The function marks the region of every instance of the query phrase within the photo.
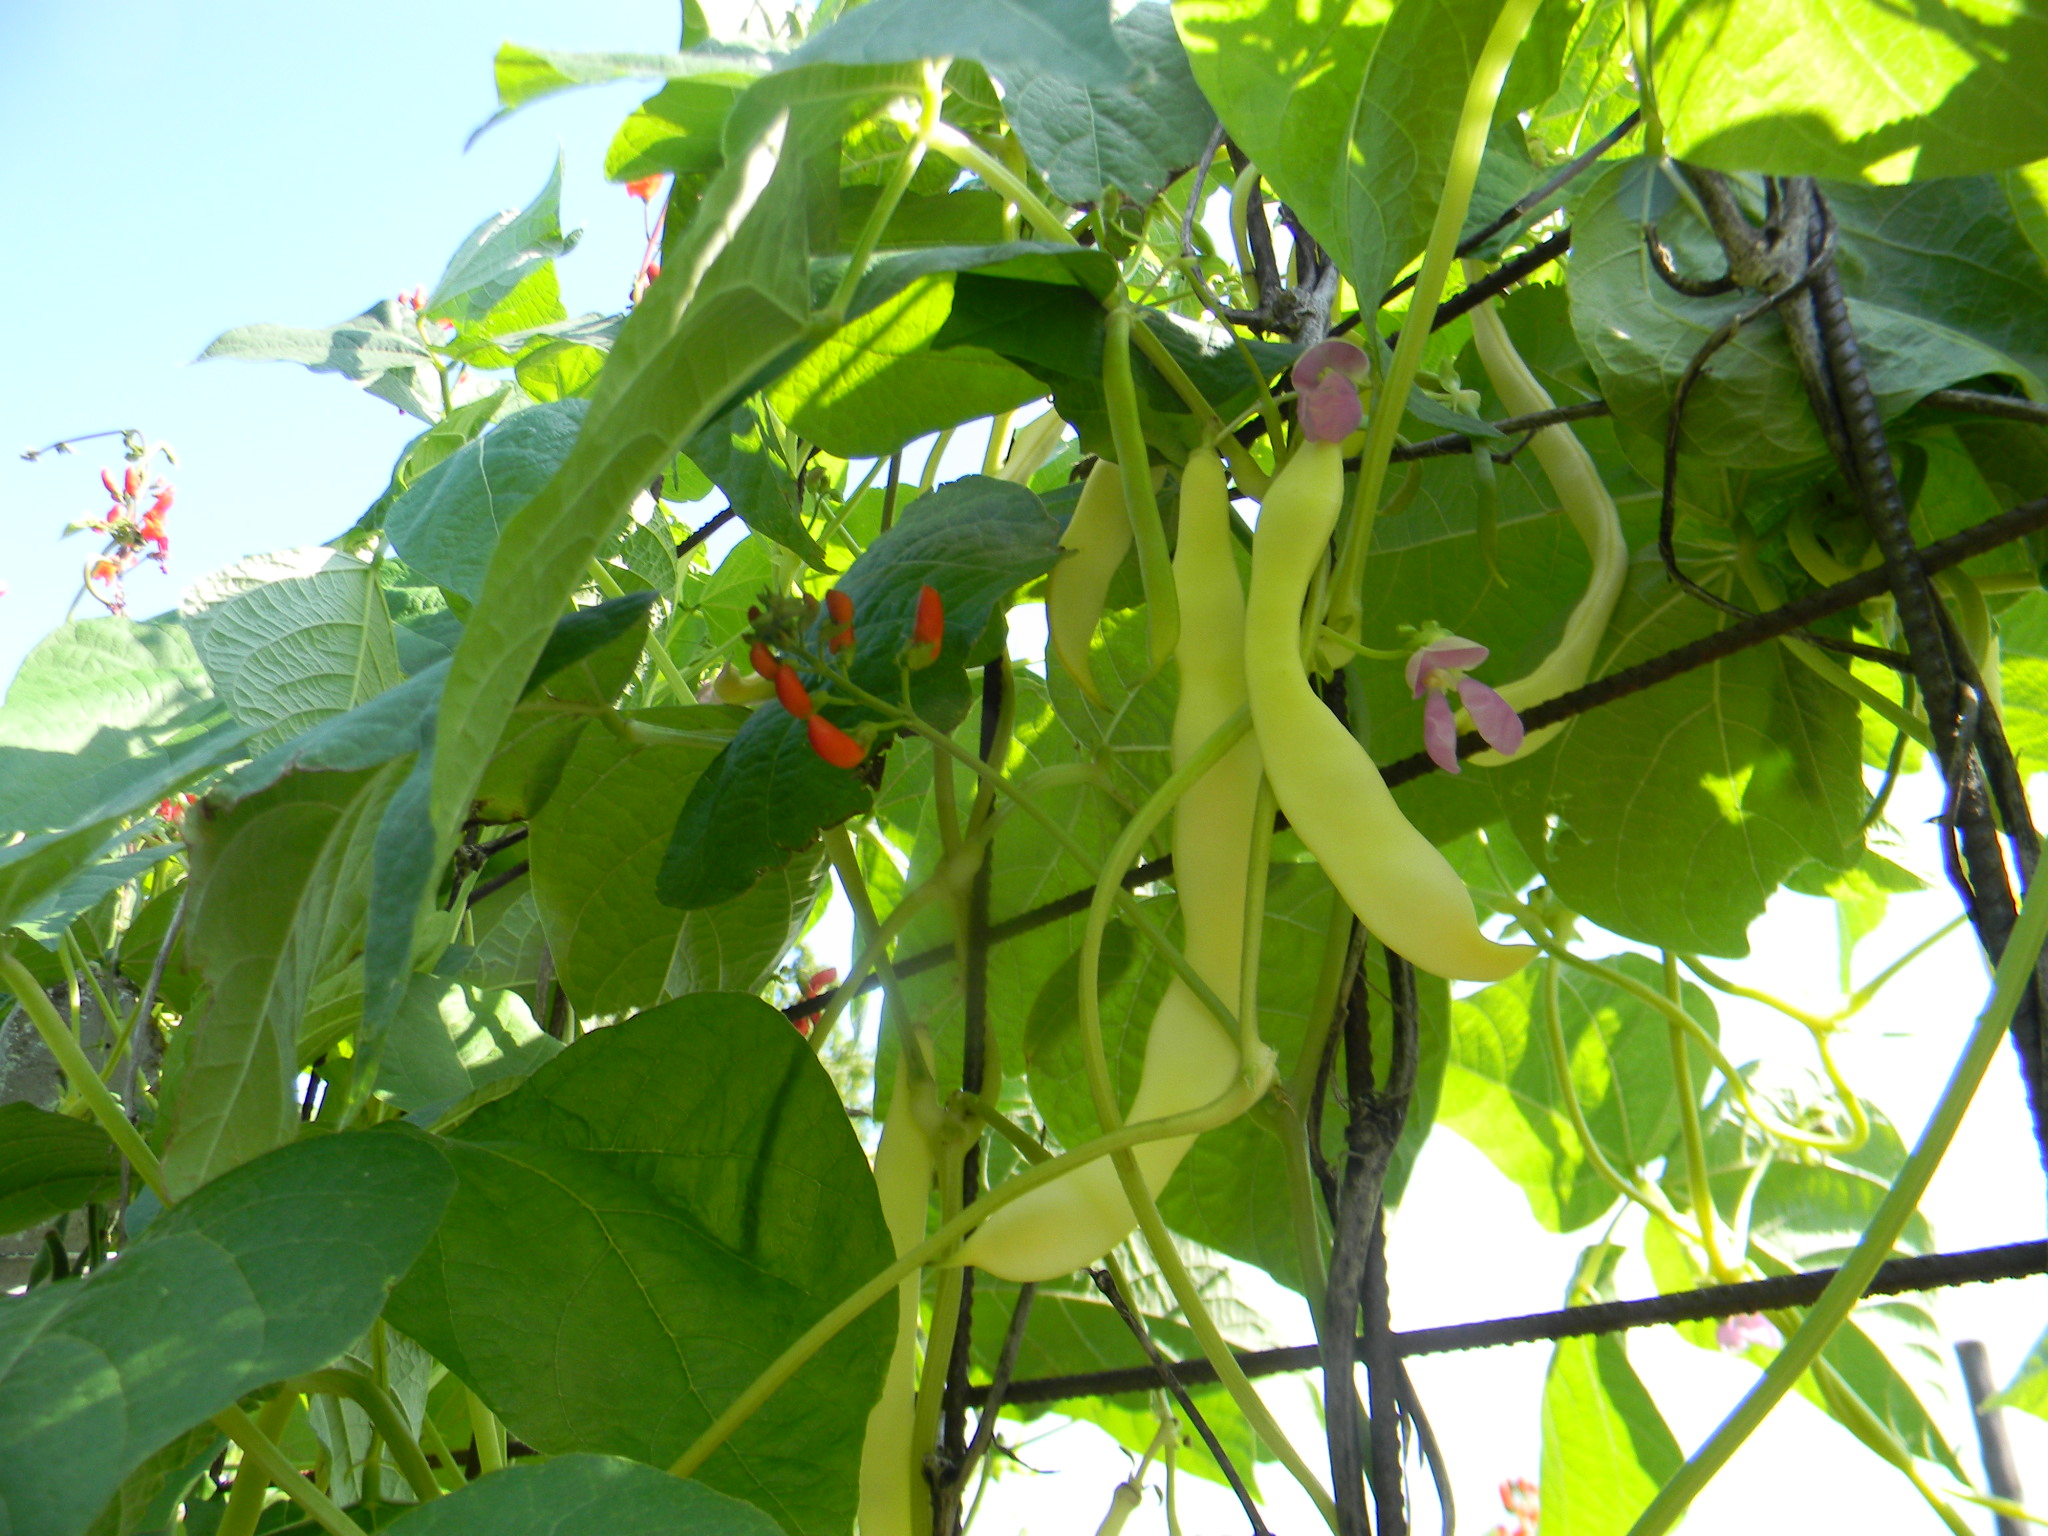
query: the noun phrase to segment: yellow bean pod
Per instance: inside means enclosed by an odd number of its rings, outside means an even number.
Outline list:
[[[1499,686],[1497,691],[1519,712],[1582,686],[1587,680],[1625,580],[1629,555],[1616,507],[1591,458],[1568,425],[1560,424],[1537,431],[1531,447],[1590,554],[1592,567],[1587,588],[1570,615],[1557,645],[1530,674]],[[1513,416],[1552,410],[1554,404],[1517,352],[1492,303],[1471,311],[1475,346],[1501,404]],[[1562,723],[1529,732],[1514,757],[1528,756],[1561,731]],[[1490,749],[1467,760],[1495,767],[1512,759]],[[1460,713],[1459,729],[1470,729],[1470,722]]]
[[[1121,475],[1116,463],[1098,457],[1059,544],[1065,553],[1048,576],[1046,601],[1048,636],[1054,656],[1094,705],[1107,707],[1092,674],[1090,647],[1102,614],[1109,585],[1134,541]]]
[[[914,1270],[899,1284],[897,1328],[882,1393],[867,1419],[860,1470],[859,1527],[862,1536],[911,1536],[913,1500],[928,1493],[911,1454],[917,1380],[916,1344],[919,1316],[919,1274]],[[931,1142],[915,1111],[915,1086],[900,1072],[873,1165],[884,1216],[898,1257],[924,1240],[935,1161]]]
[[[1389,947],[1432,975],[1491,982],[1517,971],[1536,952],[1530,947],[1495,944],[1480,931],[1469,892],[1443,855],[1406,820],[1367,753],[1311,690],[1301,654],[1303,602],[1334,528],[1343,497],[1341,446],[1334,442],[1304,442],[1270,486],[1256,529],[1246,628],[1245,678],[1253,724],[1274,798],[1358,919]]]
[[[1229,502],[1223,469],[1215,453],[1203,449],[1191,455],[1182,477],[1179,542],[1172,565],[1183,619],[1176,650],[1181,685],[1172,734],[1173,762],[1180,766],[1243,706],[1244,599],[1229,530]],[[1176,810],[1172,843],[1186,954],[1199,975],[1222,998],[1238,996],[1248,862],[1261,767],[1256,743],[1247,735],[1185,793]],[[1033,1193],[993,1216],[964,1246],[961,1261],[1013,1281],[1052,1279],[1094,1263],[1129,1235],[1137,1221],[1110,1160],[1102,1158]],[[1239,1071],[1238,1045],[1187,985],[1175,976],[1152,1017],[1140,1083],[1126,1119],[1133,1123],[1190,1111],[1221,1097]],[[1133,1153],[1145,1186],[1157,1195],[1194,1142],[1192,1137],[1142,1143]]]

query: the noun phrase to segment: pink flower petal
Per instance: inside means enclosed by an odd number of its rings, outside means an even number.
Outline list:
[[[1493,688],[1474,679],[1461,678],[1458,684],[1459,695],[1480,734],[1496,751],[1512,757],[1522,747],[1526,730],[1513,707]]]
[[[1475,666],[1486,660],[1489,654],[1488,648],[1458,636],[1448,636],[1413,653],[1406,664],[1405,676],[1413,696],[1419,697],[1430,684],[1428,680],[1431,673],[1441,668],[1462,669]]]
[[[1723,1320],[1716,1329],[1716,1342],[1722,1350],[1739,1354],[1755,1344],[1775,1349],[1784,1342],[1779,1331],[1766,1317],[1752,1313]]]
[[[1357,429],[1363,418],[1362,404],[1355,385],[1340,375],[1333,373],[1302,389],[1298,397],[1299,418],[1307,440],[1315,442],[1340,442]]]
[[[1423,733],[1425,748],[1432,761],[1445,772],[1455,775],[1461,772],[1456,746],[1458,734],[1454,714],[1443,692],[1431,690],[1425,704]]]
[[[1297,389],[1305,391],[1315,387],[1333,374],[1358,383],[1369,377],[1369,364],[1365,352],[1347,340],[1335,339],[1323,342],[1307,350],[1293,365],[1292,379]]]

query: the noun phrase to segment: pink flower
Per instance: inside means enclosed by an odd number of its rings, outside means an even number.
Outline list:
[[[1369,376],[1369,365],[1365,353],[1347,340],[1324,341],[1305,352],[1293,366],[1292,377],[1298,392],[1297,410],[1305,437],[1314,442],[1340,442],[1357,429],[1364,416],[1356,384]]]
[[[1724,1352],[1741,1353],[1755,1345],[1777,1349],[1783,1342],[1781,1333],[1769,1320],[1759,1314],[1749,1313],[1725,1319],[1716,1328],[1716,1342]]]
[[[1486,660],[1489,649],[1460,636],[1440,634],[1409,657],[1405,675],[1415,697],[1426,698],[1424,716],[1424,743],[1431,760],[1448,774],[1462,771],[1457,754],[1457,724],[1447,693],[1454,688],[1482,737],[1497,751],[1510,756],[1521,748],[1525,732],[1516,711],[1494,688],[1464,675],[1465,670]]]

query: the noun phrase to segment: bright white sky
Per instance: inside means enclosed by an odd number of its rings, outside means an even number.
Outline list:
[[[391,408],[288,366],[186,365],[216,333],[241,322],[328,323],[435,276],[453,245],[482,217],[531,198],[560,147],[566,155],[565,225],[585,227],[584,245],[560,269],[570,310],[615,308],[641,251],[641,209],[599,178],[604,144],[639,92],[631,85],[570,94],[497,127],[465,155],[462,140],[493,108],[488,60],[503,38],[550,48],[655,50],[675,46],[678,9],[666,0],[290,6],[235,0],[113,0],[62,6],[0,1],[0,204],[17,211],[17,230],[0,259],[10,304],[10,367],[0,371],[0,626],[0,677],[65,613],[87,548],[56,541],[63,524],[99,505],[97,452],[25,465],[12,452],[104,427],[136,426],[180,449],[172,577],[134,576],[137,612],[171,606],[181,583],[247,554],[330,538],[374,498],[412,428]],[[1456,1136],[1435,1137],[1411,1185],[1391,1250],[1397,1328],[1553,1308],[1587,1234],[1555,1239],[1534,1226],[1517,1192]],[[1780,1411],[1700,1505],[1690,1530],[1786,1529],[1940,1530],[1902,1482],[1798,1400]],[[1966,936],[1951,936],[1864,1014],[1842,1054],[1845,1071],[1911,1137],[1931,1106],[1984,992],[1984,973]],[[1413,1370],[1455,1473],[1463,1530],[1482,1533],[1500,1513],[1492,1488],[1503,1477],[1536,1474],[1543,1346],[1416,1360]],[[1945,1248],[2038,1238],[2047,1200],[2009,1055],[2003,1053],[1925,1205]],[[985,1536],[1092,1530],[1129,1462],[1093,1429],[1072,1428],[1024,1453],[1056,1475],[1002,1477],[980,1519]],[[1702,1438],[1756,1373],[1655,1330],[1634,1337],[1632,1354],[1685,1445]],[[1756,960],[1729,968],[1744,980],[1825,1009],[1809,988],[1832,973],[1833,921],[1825,904],[1786,894],[1759,925]],[[2048,1320],[2048,1279],[1942,1292],[1936,1304],[1952,1337],[1982,1337],[2004,1377]],[[1863,976],[1950,917],[1953,899],[1942,889],[1894,902],[1888,923],[1863,946]],[[1736,1060],[1801,1050],[1800,1031],[1752,1005],[1723,1001],[1724,1039]],[[1931,785],[1903,785],[1891,815],[1911,838],[1899,861],[1935,876]],[[1224,1490],[1183,1479],[1182,1526],[1193,1535],[1241,1528]],[[1269,1385],[1268,1396],[1296,1441],[1318,1455],[1322,1434],[1304,1378]],[[2048,1505],[2048,1423],[2008,1413],[2021,1467],[2037,1471],[2034,1502]],[[1274,1529],[1298,1536],[1319,1522],[1276,1467],[1262,1475]],[[1293,1340],[1312,1336],[1298,1300],[1271,1295],[1275,1331]],[[1125,1528],[1134,1533],[1164,1530],[1155,1498]],[[1020,653],[1043,643],[1027,609],[1015,627]],[[1975,1443],[1958,1411],[1949,1430],[1974,1469]],[[1654,1289],[1640,1267],[1622,1276],[1625,1294]]]

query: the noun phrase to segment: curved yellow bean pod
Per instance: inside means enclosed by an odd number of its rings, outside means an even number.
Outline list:
[[[1213,451],[1192,453],[1182,477],[1179,544],[1172,564],[1183,618],[1176,651],[1181,683],[1172,736],[1173,761],[1178,767],[1243,706],[1244,599],[1229,530],[1229,503],[1222,465]],[[1187,791],[1176,809],[1172,842],[1186,953],[1203,980],[1225,999],[1238,996],[1248,862],[1261,768],[1257,745],[1248,735]],[[1088,1165],[1005,1208],[980,1228],[962,1250],[961,1261],[1013,1281],[1048,1280],[1092,1264],[1131,1234],[1137,1220],[1108,1159]],[[1239,1071],[1238,1045],[1185,983],[1175,976],[1153,1016],[1139,1085],[1127,1118],[1134,1122],[1166,1117],[1212,1102],[1227,1090]],[[1194,1137],[1142,1143],[1133,1153],[1146,1187],[1156,1195],[1172,1176]]]
[[[859,1527],[862,1536],[911,1536],[913,1500],[928,1493],[910,1452],[916,1393],[916,1343],[919,1315],[919,1273],[913,1269],[899,1284],[897,1329],[882,1394],[868,1416],[860,1468]],[[883,1211],[898,1257],[923,1242],[935,1163],[932,1145],[914,1107],[916,1085],[900,1072],[873,1166]]]
[[[1497,691],[1517,710],[1527,709],[1585,684],[1625,580],[1629,555],[1616,507],[1591,458],[1568,425],[1560,424],[1536,432],[1531,447],[1590,553],[1592,569],[1586,590],[1568,618],[1562,637],[1547,657],[1525,677],[1500,685]],[[1513,416],[1552,410],[1554,404],[1517,352],[1491,302],[1471,311],[1475,346],[1501,404]],[[1538,749],[1562,730],[1562,723],[1529,732],[1514,757],[1519,758]],[[1485,766],[1497,766],[1512,759],[1490,749],[1467,760]],[[1460,729],[1470,729],[1470,722],[1460,714]]]
[[[1107,707],[1092,674],[1090,647],[1104,608],[1108,587],[1134,540],[1120,470],[1114,462],[1098,458],[1059,543],[1065,553],[1048,576],[1046,602],[1048,634],[1053,654],[1091,702]]]
[[[1245,677],[1252,719],[1269,780],[1280,808],[1360,921],[1389,947],[1432,975],[1489,982],[1513,973],[1537,952],[1532,947],[1498,945],[1480,932],[1470,894],[1443,855],[1406,820],[1367,753],[1310,689],[1300,649],[1303,601],[1333,531],[1343,496],[1341,448],[1334,442],[1304,442],[1270,486],[1256,529],[1246,625]]]

